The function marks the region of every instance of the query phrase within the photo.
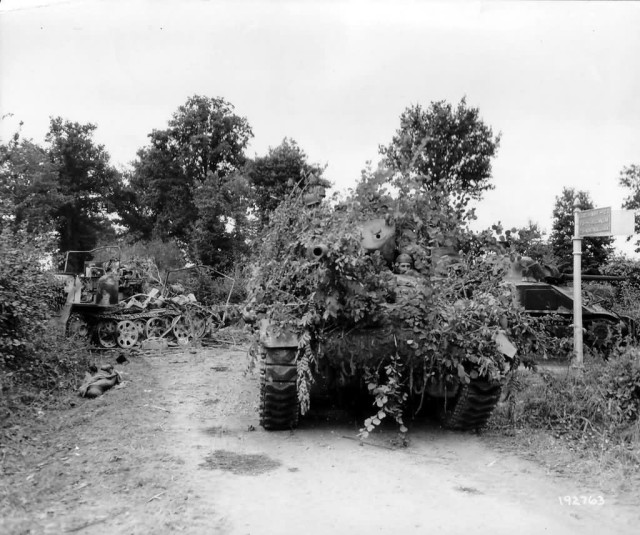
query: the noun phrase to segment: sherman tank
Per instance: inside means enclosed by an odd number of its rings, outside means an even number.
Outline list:
[[[501,390],[509,373],[518,366],[517,349],[510,337],[510,324],[517,320],[511,316],[513,297],[490,276],[490,270],[461,273],[465,263],[452,244],[422,244],[415,230],[416,217],[394,214],[385,206],[377,211],[385,216],[358,220],[374,211],[357,205],[323,207],[320,203],[308,203],[302,210],[293,200],[283,203],[273,222],[254,274],[249,303],[244,318],[256,326],[256,349],[260,362],[260,423],[267,430],[293,429],[308,410],[315,394],[338,398],[341,389],[366,389],[372,396],[372,416],[365,421],[363,430],[371,432],[384,416],[393,417],[405,431],[404,418],[410,405],[414,414],[426,406],[433,408],[444,426],[465,431],[483,428],[500,399]],[[465,280],[475,279],[473,298],[465,291]],[[478,273],[489,273],[489,276],[478,284]]]
[[[573,274],[560,271],[556,266],[541,264],[526,256],[517,256],[511,260],[510,270],[506,278],[515,288],[518,302],[529,315],[539,318],[554,317],[557,335],[572,336],[573,314],[574,303],[572,282]],[[583,298],[582,315],[585,332],[584,342],[591,348],[607,352],[611,345],[627,337],[637,339],[636,321],[628,316],[615,313],[602,305],[602,300],[588,294]],[[586,282],[607,283],[623,282],[626,278],[590,273],[581,273],[581,279]]]

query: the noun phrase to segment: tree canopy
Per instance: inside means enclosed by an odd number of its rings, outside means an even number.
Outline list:
[[[121,189],[121,175],[111,164],[109,156],[103,146],[95,143],[93,136],[97,126],[90,124],[82,124],[57,117],[51,119],[44,147],[22,138],[18,133],[6,144],[2,144],[2,196],[6,197],[5,210],[11,213],[4,218],[15,228],[22,227],[31,232],[55,232],[59,251],[92,249],[103,236],[114,236],[113,225],[106,215],[112,210],[115,193]]]
[[[55,168],[57,177],[59,201],[54,211],[60,242],[60,250],[83,250],[95,247],[101,235],[113,234],[112,224],[106,216],[112,207],[110,202],[119,186],[120,176],[116,169],[110,165],[110,158],[104,147],[93,142],[93,134],[97,127],[92,124],[82,124],[65,120],[59,117],[51,120],[50,128],[45,140],[49,145],[48,150],[51,161]]]
[[[247,165],[247,175],[252,186],[255,206],[257,216],[262,227],[268,223],[269,216],[275,209],[293,189],[294,185],[304,186],[312,175],[320,179],[324,169],[318,165],[309,164],[307,155],[294,140],[285,138],[280,145],[274,148],[270,147],[266,156],[257,157]]]
[[[467,199],[480,199],[484,191],[494,188],[490,183],[491,175],[491,160],[499,147],[500,135],[494,136],[492,129],[482,121],[478,109],[467,105],[465,97],[455,107],[444,101],[432,102],[427,109],[418,104],[408,107],[400,116],[400,126],[389,145],[379,147],[380,152],[385,158],[385,164],[394,171],[404,171],[418,174],[423,185],[428,190],[441,189],[452,195],[457,195]]]
[[[130,190],[135,196],[138,207],[137,213],[128,212],[129,221],[136,224],[142,238],[177,239],[189,248],[195,260],[220,266],[236,255],[236,245],[241,249],[245,213],[248,200],[240,171],[247,160],[244,152],[252,134],[248,121],[234,113],[234,107],[222,98],[213,98],[195,95],[189,98],[173,115],[166,129],[151,131],[149,145],[139,150],[130,179]]]
[[[0,145],[0,205],[1,213],[0,226],[15,229],[22,227],[31,233],[38,232],[44,232],[50,230],[52,216],[50,206],[57,196],[57,184],[53,166],[45,149],[29,140],[22,139],[17,131],[8,143]]]
[[[580,210],[594,209],[594,205],[587,191],[577,191],[573,188],[564,187],[560,196],[556,197],[553,213],[553,223],[549,241],[555,256],[560,266],[572,266],[574,224],[574,211],[576,207]],[[612,238],[587,237],[583,239],[582,264],[583,270],[597,269],[604,265],[612,253]]]
[[[619,180],[620,185],[629,190],[629,195],[624,199],[623,208],[631,210],[640,210],[640,165],[633,164],[629,166],[624,167],[620,173]],[[640,233],[640,221],[636,220],[636,224],[635,229],[636,233]],[[640,241],[636,243],[636,252],[640,252]]]
[[[555,264],[556,262],[550,245],[545,238],[545,234],[536,222],[530,221],[525,226],[519,227],[513,227],[505,230],[500,222],[491,226],[491,230],[483,231],[483,238],[488,241],[489,236],[493,234],[497,235],[496,241],[496,245],[512,253],[529,257],[543,264]]]

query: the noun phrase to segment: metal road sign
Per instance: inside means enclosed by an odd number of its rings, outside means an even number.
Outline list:
[[[577,212],[577,228],[576,237],[580,238],[589,236],[594,237],[603,236],[626,235],[630,235],[634,234],[635,218],[634,212],[630,210],[613,210],[609,207]]]

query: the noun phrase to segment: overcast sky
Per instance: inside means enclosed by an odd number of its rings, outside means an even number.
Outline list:
[[[565,186],[588,191],[596,205],[619,208],[626,192],[617,186],[621,168],[640,161],[640,2],[496,2],[354,1],[78,0],[2,0],[0,4],[0,113],[14,116],[0,122],[0,134],[5,141],[20,121],[24,121],[23,135],[42,143],[51,115],[99,126],[95,138],[105,146],[117,166],[127,166],[154,128],[165,128],[173,112],[193,94],[222,97],[234,105],[236,113],[247,118],[254,133],[248,156],[263,155],[286,137],[295,139],[314,163],[329,164],[325,174],[340,190],[353,186],[367,160],[378,161],[378,144],[388,144],[399,125],[399,114],[409,105],[444,100],[456,104],[463,96],[503,140],[493,166],[495,188],[478,208],[479,227],[484,228],[499,220],[508,226],[521,226],[532,220],[549,232],[554,201]]]

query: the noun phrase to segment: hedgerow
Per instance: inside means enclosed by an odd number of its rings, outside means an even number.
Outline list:
[[[15,233],[5,228],[0,235],[0,324],[0,372],[2,377],[3,403],[21,396],[25,391],[33,389],[37,392],[45,393],[62,389],[75,385],[80,368],[84,366],[86,356],[68,341],[64,339],[62,329],[51,320],[64,298],[62,286],[44,267],[46,239],[19,231]]]

